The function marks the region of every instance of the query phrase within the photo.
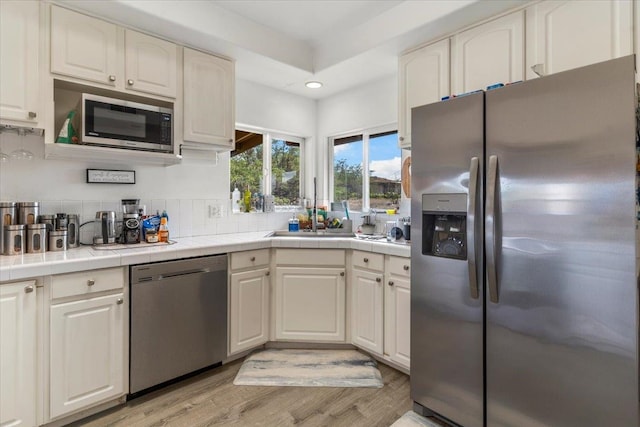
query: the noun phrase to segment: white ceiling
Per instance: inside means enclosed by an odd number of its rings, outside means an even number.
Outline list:
[[[227,56],[236,60],[236,77],[251,81],[310,98],[320,99],[340,92],[396,73],[398,56],[404,51],[420,44],[443,36],[473,23],[522,4],[527,0],[97,0],[91,1],[53,0],[57,3],[190,46]],[[307,80],[320,80],[325,84],[321,89],[313,90],[303,86]]]

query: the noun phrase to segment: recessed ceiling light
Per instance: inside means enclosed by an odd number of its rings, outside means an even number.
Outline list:
[[[317,89],[322,87],[323,85],[321,82],[317,81],[309,81],[305,83],[306,87],[313,89]]]

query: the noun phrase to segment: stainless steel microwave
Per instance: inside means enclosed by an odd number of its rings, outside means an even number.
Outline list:
[[[173,153],[173,110],[161,107],[84,93],[82,94],[81,137],[82,143],[103,146]]]

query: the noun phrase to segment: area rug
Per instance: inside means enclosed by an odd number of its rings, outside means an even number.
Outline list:
[[[408,411],[400,418],[393,423],[390,427],[441,427],[440,425],[432,421],[427,418],[423,417],[412,411]]]
[[[383,384],[380,372],[377,368],[377,363],[370,357],[355,350],[318,350],[296,349],[269,349],[248,355],[234,380],[234,385],[269,386],[335,387],[362,387],[381,388]]]

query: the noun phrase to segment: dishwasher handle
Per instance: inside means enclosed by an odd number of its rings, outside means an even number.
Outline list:
[[[173,272],[159,275],[156,280],[168,279],[171,278],[183,276],[187,276],[197,274],[209,273],[211,270],[208,268],[200,268],[202,269],[189,270],[177,272]]]

